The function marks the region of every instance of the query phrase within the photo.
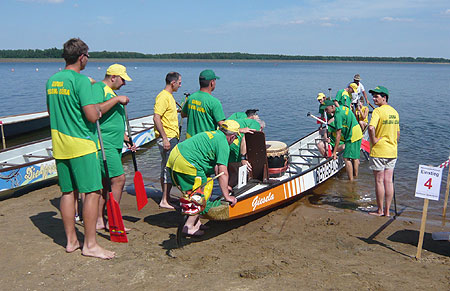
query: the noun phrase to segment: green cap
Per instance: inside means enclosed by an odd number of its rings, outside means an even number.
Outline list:
[[[209,80],[220,79],[220,77],[216,76],[213,70],[210,70],[208,69],[201,72],[199,78],[205,80]]]
[[[374,93],[383,93],[387,95],[388,96],[389,96],[389,92],[387,88],[382,86],[377,86],[375,89],[371,90],[369,90],[369,93],[373,94]]]
[[[324,102],[320,107],[320,109],[324,109],[329,106],[334,105],[335,105],[334,101],[330,100],[325,100]]]

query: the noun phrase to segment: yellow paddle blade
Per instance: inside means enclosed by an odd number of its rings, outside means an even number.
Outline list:
[[[205,200],[207,201],[210,197],[213,189],[213,185],[214,183],[212,178],[207,178],[207,183],[204,188],[204,192]]]

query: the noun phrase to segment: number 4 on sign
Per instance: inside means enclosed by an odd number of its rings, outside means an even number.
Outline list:
[[[424,186],[428,188],[429,189],[433,188],[432,187],[431,182],[432,184],[432,178],[430,178],[425,182]]]

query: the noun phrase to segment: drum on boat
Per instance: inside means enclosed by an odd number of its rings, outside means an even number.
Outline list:
[[[288,151],[288,147],[285,143],[278,141],[266,141],[266,150],[268,163],[268,167],[269,177],[281,177],[286,171],[288,167],[289,155]]]

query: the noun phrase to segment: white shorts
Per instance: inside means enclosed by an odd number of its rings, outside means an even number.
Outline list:
[[[370,165],[370,169],[374,171],[382,171],[390,169],[394,169],[396,164],[397,158],[386,158],[370,157],[369,163]]]

